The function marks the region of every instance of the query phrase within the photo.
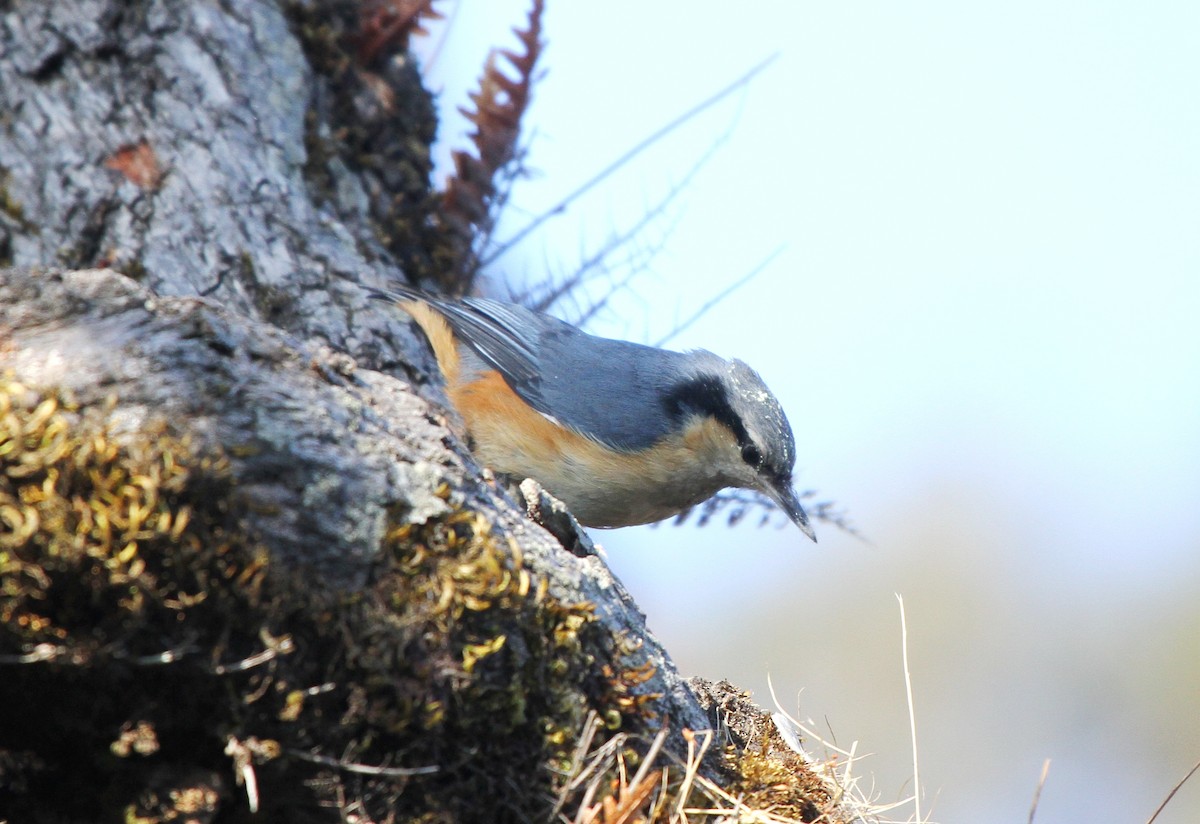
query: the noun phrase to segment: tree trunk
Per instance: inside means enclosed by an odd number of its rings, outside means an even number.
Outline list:
[[[240,820],[255,811],[282,820],[527,821],[569,815],[606,795],[633,803],[613,760],[586,776],[579,756],[614,741],[610,755],[639,752],[661,727],[675,753],[687,753],[681,731],[715,724],[646,628],[644,618],[573,523],[528,485],[522,490],[551,535],[482,472],[458,440],[426,345],[397,313],[368,299],[362,287],[429,273],[446,254],[428,181],[433,109],[411,60],[361,66],[353,52],[365,1],[0,0],[0,266],[0,488],[0,820]],[[736,782],[736,769],[713,762],[706,774]],[[687,793],[682,768],[659,783]]]

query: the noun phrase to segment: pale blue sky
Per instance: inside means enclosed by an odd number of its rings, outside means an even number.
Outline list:
[[[745,89],[676,133],[505,257],[493,274],[518,281],[571,271],[579,258],[640,217],[725,133],[729,138],[643,242],[666,247],[591,331],[651,342],[785,243],[785,250],[759,277],[671,342],[742,358],[759,370],[781,399],[797,432],[799,481],[846,506],[871,545],[819,525],[816,548],[792,530],[646,528],[598,534],[614,570],[627,582],[684,671],[743,683],[765,704],[767,673],[790,708],[831,724],[841,740],[860,739],[884,798],[896,797],[910,772],[893,591],[907,602],[925,786],[939,821],[1023,822],[1043,758],[1054,758],[1037,822],[1144,820],[1200,751],[1200,4],[759,2],[746,5],[548,0],[546,70],[525,125],[536,130],[529,163],[539,175],[517,187],[501,238],[653,131],[775,52],[778,59]],[[488,47],[515,45],[509,29],[525,19],[524,2],[463,0],[429,74],[446,112],[464,103]],[[1200,784],[1185,786],[1159,822],[1200,821]],[[464,146],[462,122],[449,121],[444,146]]]

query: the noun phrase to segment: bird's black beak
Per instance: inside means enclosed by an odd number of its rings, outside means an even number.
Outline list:
[[[764,491],[768,496],[778,504],[792,521],[816,544],[817,538],[806,514],[790,484],[782,484],[778,486],[768,485]]]

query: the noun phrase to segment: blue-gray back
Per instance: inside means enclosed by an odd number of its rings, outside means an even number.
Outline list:
[[[556,318],[516,305],[479,298],[466,298],[456,302],[424,297],[444,315],[457,336],[471,346],[483,361],[500,373],[515,393],[537,410],[573,430],[618,450],[631,451],[647,448],[672,432],[677,411],[667,408],[666,401],[674,387],[709,369],[719,374],[727,362],[707,351],[681,353],[590,335]]]

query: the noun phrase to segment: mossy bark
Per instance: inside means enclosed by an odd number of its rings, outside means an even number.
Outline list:
[[[667,748],[686,753],[682,731],[715,724],[646,628],[640,611],[567,521],[548,534],[486,476],[459,442],[424,343],[396,314],[366,298],[360,285],[429,274],[446,256],[428,180],[433,108],[410,61],[358,66],[353,46],[362,3],[270,0],[0,0],[0,266],[0,329],[0,821],[166,821],[313,820],[530,821],[578,808],[588,787],[570,784],[579,732],[624,744],[611,752],[633,765],[660,727],[668,729]],[[595,773],[592,801],[623,793],[614,770]]]

